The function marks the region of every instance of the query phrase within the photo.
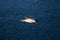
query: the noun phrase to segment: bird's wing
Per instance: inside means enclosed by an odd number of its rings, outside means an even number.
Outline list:
[[[23,18],[27,19],[28,18],[33,18],[30,16],[26,16]]]

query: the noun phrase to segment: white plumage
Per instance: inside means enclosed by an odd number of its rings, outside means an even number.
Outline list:
[[[37,22],[33,19],[26,19],[24,20],[20,20],[23,22],[34,23],[35,23]]]
[[[29,16],[27,17],[25,17],[25,19],[19,21],[23,22],[32,23],[37,23],[35,19],[34,19]]]

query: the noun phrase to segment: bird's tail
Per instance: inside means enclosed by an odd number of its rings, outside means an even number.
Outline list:
[[[20,20],[22,22],[26,22],[24,20]]]

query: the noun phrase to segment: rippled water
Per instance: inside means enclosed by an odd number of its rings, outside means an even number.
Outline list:
[[[60,40],[59,36],[60,38],[59,34],[60,36],[60,1],[58,0],[37,0],[37,2],[36,2],[33,0],[0,0],[0,40]],[[38,24],[35,24],[23,23],[19,21],[25,17],[23,16],[32,16],[34,18],[38,19]]]

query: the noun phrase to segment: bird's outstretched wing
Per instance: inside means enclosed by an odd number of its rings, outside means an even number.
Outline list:
[[[28,18],[33,18],[30,16],[26,16],[23,18],[27,19]]]

